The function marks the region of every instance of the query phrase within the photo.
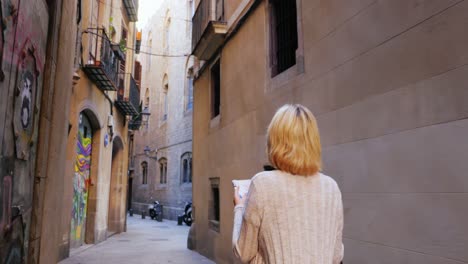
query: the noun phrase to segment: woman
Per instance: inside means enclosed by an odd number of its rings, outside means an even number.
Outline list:
[[[235,207],[234,212],[233,248],[235,256],[245,263],[294,263],[339,264],[343,257],[342,233],[343,225],[343,211],[341,193],[335,181],[331,178],[321,173],[321,150],[320,139],[317,124],[314,116],[307,108],[301,105],[285,105],[278,110],[269,125],[267,139],[267,149],[269,160],[277,170],[258,173],[252,180],[249,191],[246,197],[240,198],[236,187],[234,198]]]

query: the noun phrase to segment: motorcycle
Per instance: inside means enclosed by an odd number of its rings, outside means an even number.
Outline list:
[[[153,205],[149,205],[148,208],[149,211],[149,215],[153,221],[155,219],[158,221],[162,221],[162,206],[159,201],[154,201]]]
[[[192,202],[187,202],[185,206],[185,208],[183,217],[183,221],[187,226],[191,226],[193,221],[192,214]]]

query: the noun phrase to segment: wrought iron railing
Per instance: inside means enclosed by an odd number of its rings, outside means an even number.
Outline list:
[[[89,50],[90,57],[87,61],[87,63],[84,67],[85,72],[87,73],[89,77],[100,89],[107,90],[116,90],[118,83],[118,73],[119,59],[116,55],[112,47],[112,45],[104,29],[100,28],[101,29],[86,29],[91,38]]]
[[[200,40],[204,32],[210,21],[224,21],[224,0],[201,0],[194,15],[192,19],[192,49],[193,51]]]

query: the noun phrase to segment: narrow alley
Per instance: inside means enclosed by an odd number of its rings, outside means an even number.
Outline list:
[[[113,236],[101,243],[96,245],[86,245],[70,251],[70,258],[63,260],[60,264],[75,264],[112,263],[116,264],[123,263],[127,264],[134,263],[144,263],[148,264],[155,263],[185,263],[204,264],[215,263],[191,250],[186,247],[189,229],[186,225],[178,226],[176,221],[165,220],[162,222],[155,221],[148,218],[142,220],[140,215],[135,215],[127,218],[127,232],[121,233]]]
[[[0,264],[185,263],[241,263],[388,264],[468,264],[468,4],[466,0],[17,0],[0,0]]]

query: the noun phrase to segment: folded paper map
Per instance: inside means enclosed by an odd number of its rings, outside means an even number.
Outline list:
[[[250,179],[248,180],[232,180],[233,186],[235,187],[239,187],[239,195],[241,198],[245,196],[248,193],[251,181]]]

